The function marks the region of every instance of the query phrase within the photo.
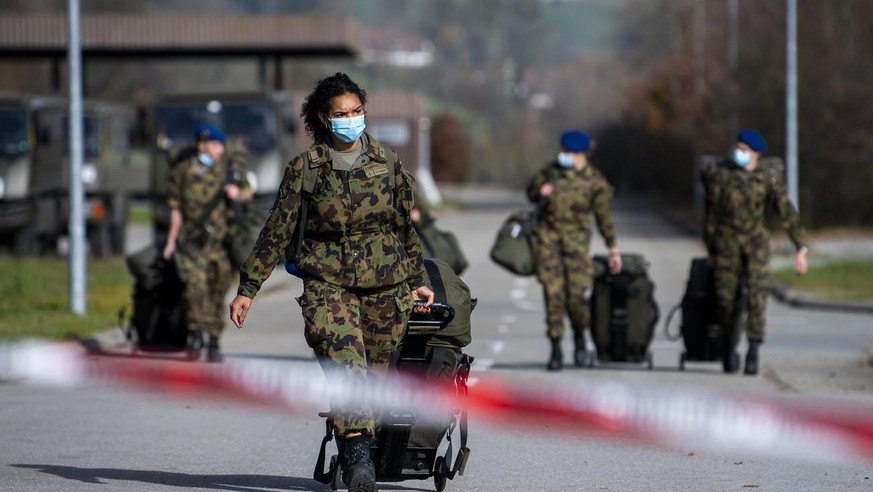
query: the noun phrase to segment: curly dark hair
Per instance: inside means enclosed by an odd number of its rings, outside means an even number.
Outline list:
[[[338,72],[333,75],[322,79],[317,82],[315,88],[306,98],[302,106],[300,116],[304,121],[306,131],[313,139],[314,143],[328,143],[330,139],[330,131],[321,121],[318,116],[319,113],[327,113],[331,102],[334,98],[349,93],[355,94],[360,100],[363,105],[367,103],[367,93],[361,88],[344,73]]]

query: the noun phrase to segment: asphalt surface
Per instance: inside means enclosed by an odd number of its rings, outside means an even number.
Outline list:
[[[7,382],[0,385],[0,491],[109,490],[156,491],[184,490],[289,491],[330,490],[310,477],[324,427],[317,415],[180,395],[172,398],[125,389],[91,386],[70,391]],[[494,377],[546,386],[611,381],[669,390],[706,388],[726,393],[798,398],[824,398],[873,405],[873,319],[870,315],[794,309],[770,300],[768,341],[762,350],[761,376],[724,375],[717,364],[689,364],[684,372],[677,369],[681,343],[665,340],[660,324],[652,348],[655,370],[647,370],[641,365],[600,366],[593,369],[568,368],[558,374],[543,371],[549,348],[544,336],[544,316],[540,288],[533,279],[512,277],[488,260],[488,249],[503,218],[523,204],[514,195],[488,190],[458,191],[449,198],[472,208],[440,213],[438,226],[457,232],[471,265],[464,277],[480,303],[473,315],[474,341],[465,351],[476,357],[471,392],[477,378]],[[645,445],[630,439],[607,439],[555,432],[547,422],[531,421],[497,427],[481,415],[471,415],[469,447],[473,450],[465,475],[449,482],[446,490],[486,491],[501,490],[717,491],[750,490],[777,491],[872,490],[873,463],[851,464],[801,460],[744,452]],[[294,300],[302,288],[299,281],[277,270],[257,298],[244,330],[229,327],[223,342],[227,358],[266,361],[291,370],[315,363],[303,339],[299,308]],[[681,298],[690,259],[704,252],[699,241],[680,232],[643,204],[621,202],[614,211],[622,250],[644,253],[649,260],[662,314]],[[433,490],[432,480],[380,484],[381,490]],[[110,350],[126,351],[118,329],[99,338]],[[600,237],[594,237],[594,252],[606,251]],[[564,341],[567,355],[572,347],[569,337]],[[132,247],[147,236],[131,239]]]

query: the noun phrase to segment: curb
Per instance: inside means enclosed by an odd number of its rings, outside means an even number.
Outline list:
[[[798,308],[866,314],[873,314],[873,303],[867,302],[829,301],[824,301],[812,299],[796,291],[789,288],[785,285],[777,282],[771,287],[771,294],[779,301],[789,306]]]

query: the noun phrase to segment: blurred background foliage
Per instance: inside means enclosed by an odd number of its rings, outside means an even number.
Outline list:
[[[375,38],[399,40],[433,53],[431,63],[421,67],[393,66],[361,59],[351,60],[285,62],[285,88],[308,91],[319,78],[339,70],[347,72],[368,90],[418,90],[427,96],[433,114],[433,170],[437,181],[521,186],[531,174],[555,156],[559,132],[572,127],[592,132],[599,144],[593,162],[604,171],[619,193],[642,195],[681,211],[693,209],[696,155],[726,153],[739,127],[757,127],[768,139],[772,155],[783,155],[785,143],[785,1],[738,0],[737,29],[732,30],[728,8],[732,0],[517,0],[501,2],[470,0],[320,0],[316,2],[269,0],[86,0],[84,11],[329,14],[351,16],[361,24],[368,44]],[[799,2],[800,112],[800,200],[802,217],[812,227],[873,224],[873,136],[873,108],[866,104],[873,92],[873,29],[873,1],[841,0],[837,2]],[[190,60],[125,64],[95,62],[89,67],[87,85],[90,96],[141,101],[160,91],[201,88],[205,91],[250,90],[259,87],[254,62]],[[42,62],[0,61],[0,88],[48,92],[47,68]],[[3,11],[65,11],[65,0],[6,0]]]

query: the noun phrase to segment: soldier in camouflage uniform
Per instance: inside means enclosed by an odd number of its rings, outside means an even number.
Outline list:
[[[404,335],[414,300],[433,301],[433,292],[425,285],[421,246],[408,214],[413,204],[411,175],[404,170],[394,151],[383,146],[364,132],[366,93],[345,74],[339,73],[319,81],[301,109],[307,130],[315,142],[309,151],[294,158],[288,165],[273,208],[249,258],[241,268],[238,295],[229,308],[233,322],[241,328],[256,293],[291,241],[299,216],[304,165],[318,167],[318,181],[310,199],[302,249],[296,263],[304,279],[304,292],[298,299],[304,317],[306,341],[314,351],[326,373],[341,373],[353,378],[384,375]],[[374,410],[362,406],[355,408],[332,408],[337,434],[344,439],[343,467],[344,479],[350,490],[375,490],[375,470],[369,452],[375,427]]]
[[[196,154],[174,165],[169,176],[168,205],[171,212],[169,231],[163,253],[165,259],[174,258],[184,285],[184,303],[189,334],[189,349],[194,356],[199,355],[203,342],[203,333],[209,333],[207,360],[211,362],[221,362],[219,341],[225,325],[224,310],[226,293],[232,281],[231,265],[225,245],[225,239],[229,232],[229,222],[231,210],[227,200],[242,201],[251,200],[252,192],[237,162],[225,162],[225,136],[217,127],[204,123],[195,129]],[[204,209],[214,203],[214,207],[202,223],[196,223],[203,215]],[[225,196],[215,202],[219,195]]]
[[[724,371],[731,373],[738,371],[737,358],[734,354],[738,336],[735,329],[739,310],[734,309],[743,278],[748,287],[748,316],[746,330],[749,346],[744,369],[745,374],[758,374],[759,364],[758,350],[764,340],[766,307],[770,284],[769,260],[770,256],[769,234],[765,222],[765,209],[769,204],[776,209],[797,250],[794,270],[803,275],[807,268],[807,250],[806,233],[800,222],[799,217],[784,188],[781,169],[759,165],[759,158],[766,150],[766,142],[758,131],[747,129],[739,132],[732,156],[719,163],[702,167],[702,177],[706,192],[704,238],[711,263],[714,267],[718,317],[724,343]]]
[[[527,189],[528,198],[537,204],[542,213],[537,230],[538,242],[537,277],[543,287],[546,306],[547,337],[551,340],[552,350],[547,367],[550,371],[561,370],[563,363],[561,342],[565,329],[565,316],[569,315],[575,341],[574,362],[579,367],[586,366],[591,355],[586,349],[585,330],[590,325],[590,312],[586,291],[592,286],[593,265],[588,253],[592,233],[591,214],[595,217],[598,228],[609,249],[609,265],[612,272],[621,271],[621,259],[610,211],[612,189],[602,174],[588,163],[588,157],[593,149],[593,142],[587,134],[577,131],[567,131],[560,138],[561,149],[557,159],[532,178]]]

